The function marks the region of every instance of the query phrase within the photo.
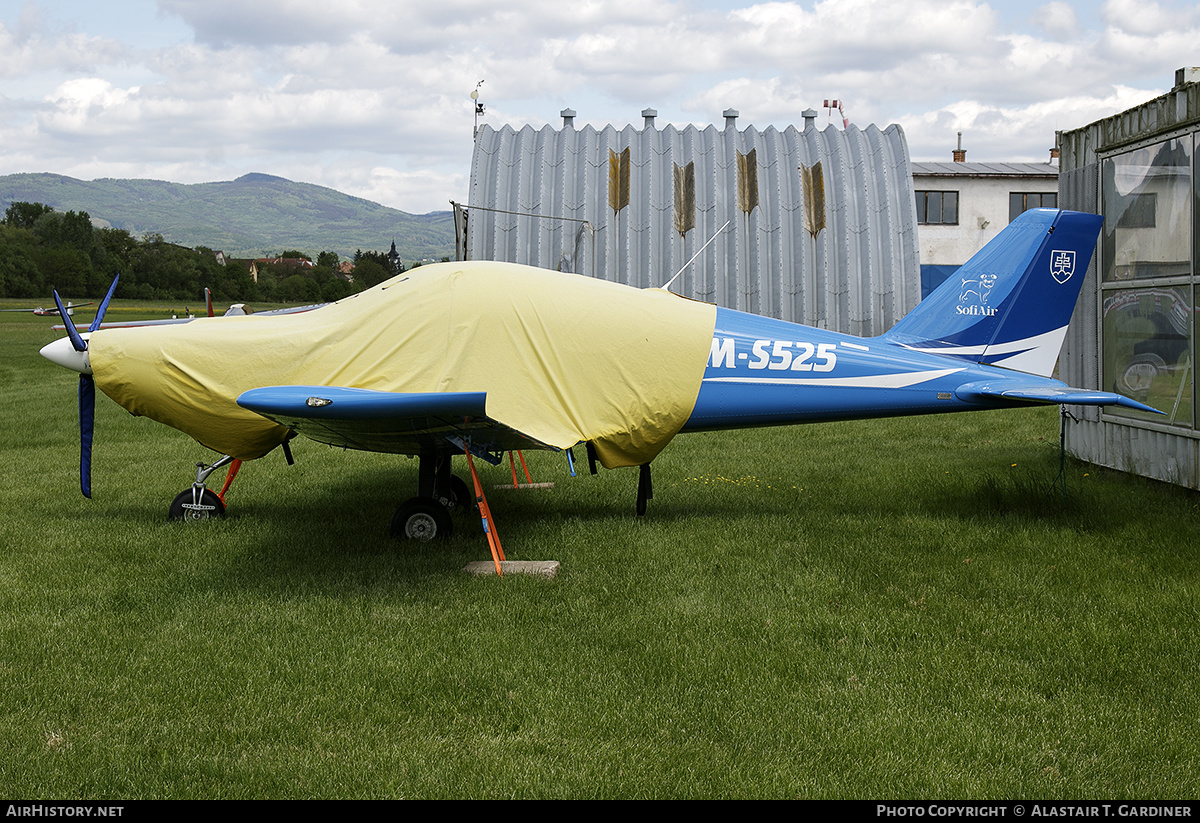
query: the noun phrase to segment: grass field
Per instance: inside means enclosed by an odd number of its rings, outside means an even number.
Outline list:
[[[489,494],[508,558],[560,560],[556,579],[472,577],[462,567],[490,555],[474,520],[462,517],[449,544],[403,545],[386,536],[392,511],[415,487],[416,461],[294,442],[295,466],[276,453],[245,466],[229,494],[230,518],[198,526],[166,522],[167,505],[212,455],[184,436],[98,399],[93,501],[79,495],[75,377],[36,356],[53,320],[5,313],[0,327],[0,796],[30,798],[925,798],[1194,798],[1200,785],[1197,494],[1068,460],[1059,479],[1058,414],[1042,409],[681,436],[654,462],[654,497],[645,518],[634,517],[636,471],[569,478],[562,455],[527,454],[536,481],[555,481],[553,490]],[[485,469],[487,485],[508,479],[508,466]],[[148,308],[117,303],[122,319]]]

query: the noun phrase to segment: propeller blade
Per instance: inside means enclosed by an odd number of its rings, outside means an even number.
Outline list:
[[[75,327],[56,290],[51,290],[59,313],[64,323],[65,327],[74,349],[80,352],[87,350],[87,345]]]
[[[92,445],[94,429],[95,405],[95,386],[93,376],[86,374],[82,374],[79,383],[79,412],[81,445],[80,474],[81,491],[85,497],[91,498],[91,477]]]
[[[58,357],[49,357],[56,362],[81,371],[78,394],[81,451],[80,456],[80,482],[82,494],[87,498],[91,498],[91,470],[95,415],[95,382],[84,361],[81,368]],[[72,346],[76,352],[87,352],[88,345],[73,324],[57,292],[52,293],[59,313],[63,320]],[[88,329],[89,334],[100,327],[119,280],[119,274],[113,280]],[[44,355],[56,344],[42,348]]]
[[[100,305],[92,322],[89,327],[89,332],[96,331],[100,326],[109,304],[114,293],[119,279],[119,273],[114,278],[106,295]]]

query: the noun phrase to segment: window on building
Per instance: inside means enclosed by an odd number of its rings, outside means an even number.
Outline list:
[[[1165,417],[1121,409],[1109,413],[1142,418],[1181,427],[1195,428],[1195,399],[1194,358],[1196,354],[1195,310],[1199,280],[1193,264],[1193,198],[1200,195],[1200,183],[1193,183],[1194,134],[1101,159],[1101,207],[1105,221],[1100,243],[1102,387],[1138,399],[1165,413]]]
[[[1010,197],[1010,208],[1009,221],[1012,222],[1018,216],[1025,211],[1036,208],[1057,208],[1057,192],[1034,192],[1030,193],[1020,192],[1011,192]]]
[[[958,225],[958,191],[916,191],[916,197],[917,219],[919,224],[948,225]]]
[[[1168,277],[1188,277],[1191,273],[1191,178],[1192,136],[1170,140],[1103,159],[1101,191],[1105,221],[1102,236],[1104,281],[1114,281]]]

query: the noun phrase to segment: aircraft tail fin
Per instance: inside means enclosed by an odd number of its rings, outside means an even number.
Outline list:
[[[882,337],[887,341],[910,348],[1008,368],[1047,377],[1052,374],[1103,219],[1093,214],[1036,208],[1022,214]]]

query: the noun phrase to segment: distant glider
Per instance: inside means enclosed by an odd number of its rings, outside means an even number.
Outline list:
[[[1037,209],[1022,215],[885,335],[861,338],[698,303],[659,289],[640,290],[601,280],[504,263],[464,262],[422,266],[342,301],[295,314],[196,319],[183,325],[109,329],[99,327],[107,297],[89,333],[56,341],[41,350],[47,358],[80,372],[84,494],[90,494],[91,410],[83,384],[92,382],[128,411],[174,426],[225,457],[210,467],[263,456],[298,434],[330,446],[419,456],[418,495],[399,506],[391,530],[398,537],[444,537],[453,529],[449,509],[472,502],[467,484],[451,473],[452,456],[467,454],[497,462],[505,450],[565,450],[582,443],[604,467],[640,466],[638,513],[649,495],[649,462],[680,432],[1053,404],[1112,405],[1155,411],[1116,393],[1076,389],[1050,377],[1101,226],[1097,215]],[[202,474],[176,501],[175,514],[198,518],[225,513]]]
[[[39,306],[31,308],[8,308],[0,309],[0,312],[12,312],[31,313],[38,316],[60,316],[59,309],[56,307],[48,309]],[[69,302],[63,307],[68,315],[73,315],[76,309],[94,305],[90,302],[81,304],[76,304]]]

